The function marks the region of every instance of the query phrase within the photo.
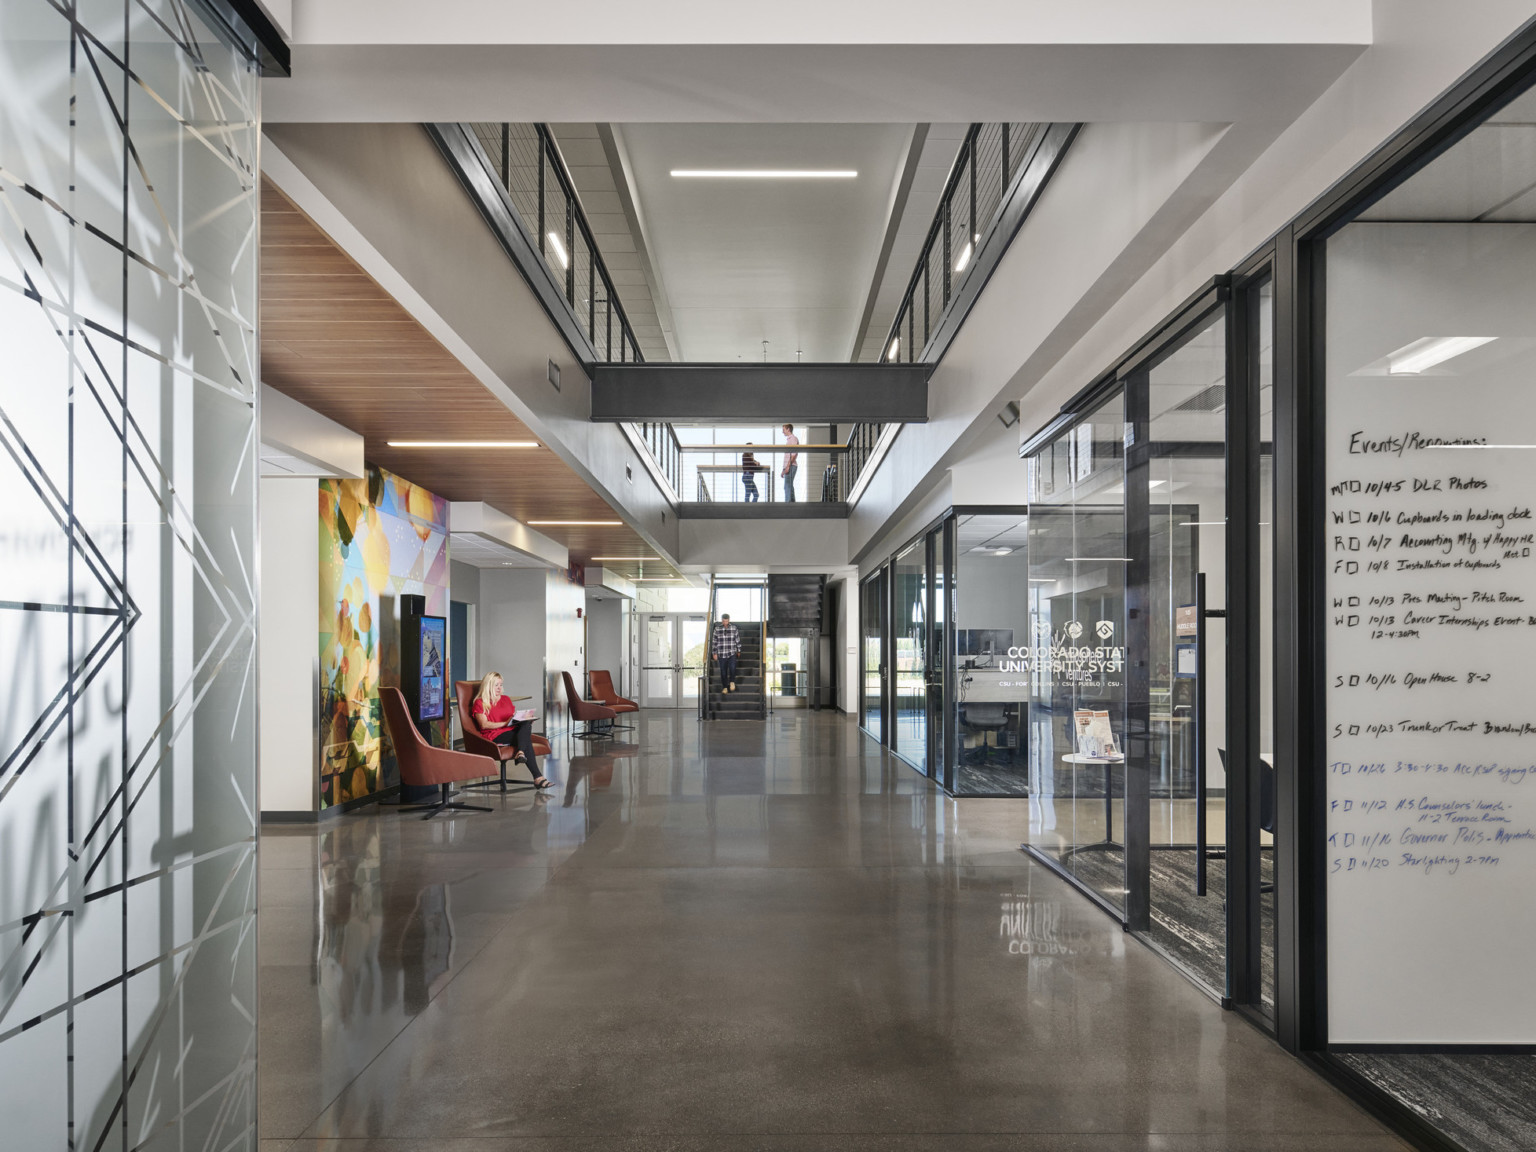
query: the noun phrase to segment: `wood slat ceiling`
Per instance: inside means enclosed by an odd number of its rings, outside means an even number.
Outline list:
[[[389,448],[387,439],[517,440],[538,438],[476,379],[452,354],[270,182],[263,180],[260,280],[262,377],[265,383],[365,436],[365,458],[454,501],[483,501],[523,521],[620,519],[618,513],[551,450],[458,450]],[[627,526],[608,527],[542,527],[538,530],[568,546],[572,559],[587,564],[593,556],[654,556],[655,551]],[[676,575],[666,565],[646,564],[646,576]],[[637,567],[605,562],[601,565],[630,576]]]

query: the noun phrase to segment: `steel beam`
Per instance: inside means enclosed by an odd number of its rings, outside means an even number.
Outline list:
[[[928,364],[772,363],[678,364],[599,364],[592,369],[592,420],[598,422],[674,421],[679,422],[832,423],[878,422],[922,423],[927,421]]]

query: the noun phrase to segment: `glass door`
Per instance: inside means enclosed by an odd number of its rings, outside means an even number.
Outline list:
[[[901,552],[892,565],[895,654],[894,747],[897,753],[919,770],[926,773],[928,760],[928,661],[931,612],[926,539],[920,538]]]
[[[645,615],[644,620],[640,703],[645,707],[667,708],[680,707],[698,708],[699,679],[705,672],[707,637],[706,617],[702,614],[657,613]]]
[[[882,743],[886,742],[884,728],[886,663],[884,643],[887,569],[882,568],[879,572],[865,580],[861,586],[861,723],[867,733]]]
[[[1137,725],[1145,786],[1133,798],[1132,822],[1145,828],[1147,851],[1131,858],[1130,886],[1147,918],[1130,926],[1144,931],[1164,952],[1220,996],[1227,992],[1225,767],[1229,745],[1226,729],[1226,466],[1227,350],[1225,309],[1217,308],[1170,352],[1132,379],[1132,390],[1145,405],[1147,436],[1126,479],[1138,598],[1146,624],[1135,639],[1148,653],[1145,682],[1135,703],[1145,719]]]

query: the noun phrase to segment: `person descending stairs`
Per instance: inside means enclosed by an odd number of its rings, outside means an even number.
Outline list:
[[[714,630],[710,643],[709,716],[715,719],[762,719],[767,715],[762,668],[761,627],[757,622],[734,625],[728,615],[723,615]]]

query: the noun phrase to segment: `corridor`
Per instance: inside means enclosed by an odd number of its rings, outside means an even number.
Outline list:
[[[495,811],[422,821],[376,806],[319,825],[263,827],[260,880],[260,1150],[542,1152],[586,1150],[891,1149],[910,1150],[1369,1152],[1407,1147],[1237,1015],[1225,1013],[1085,899],[1017,849],[1028,830],[1027,800],[950,800],[836,713],[782,712],[762,722],[700,724],[690,712],[643,711],[626,742],[549,762],[554,791],[482,794]]]

